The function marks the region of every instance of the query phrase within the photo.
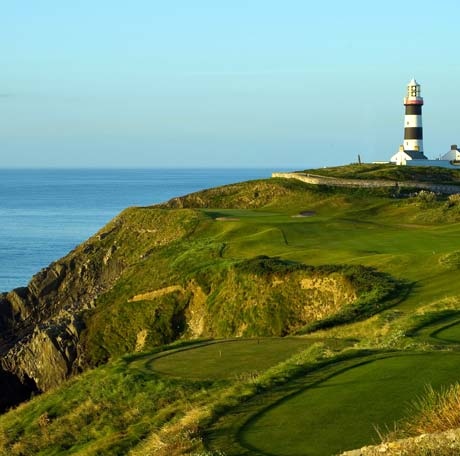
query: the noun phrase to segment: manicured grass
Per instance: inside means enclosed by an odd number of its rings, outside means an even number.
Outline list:
[[[153,358],[149,363],[149,367],[158,374],[191,379],[205,379],[210,380],[235,378],[247,374],[253,374],[261,372],[295,354],[307,348],[318,340],[298,337],[287,337],[285,338],[266,338],[231,340],[207,344],[202,346],[179,350],[172,353],[165,353]],[[334,348],[346,346],[346,341],[327,341]]]
[[[311,264],[340,263],[362,264],[378,268],[395,276],[418,284],[405,306],[410,309],[431,301],[460,293],[460,283],[451,279],[438,259],[443,255],[455,249],[459,231],[458,225],[421,226],[408,224],[400,225],[403,220],[395,220],[391,217],[383,215],[366,219],[324,217],[320,216],[304,219],[278,218],[270,225],[267,218],[259,219],[260,226],[256,224],[254,219],[250,225],[242,222],[219,238],[226,246],[224,257],[249,257],[259,254],[281,257]]]
[[[369,362],[336,375],[310,388],[282,399],[275,404],[271,404],[251,419],[241,431],[239,437],[242,444],[252,451],[270,455],[287,456],[307,455],[312,456],[325,456],[378,441],[378,437],[375,428],[392,427],[394,422],[404,417],[407,412],[409,402],[422,394],[426,385],[430,384],[435,388],[453,383],[457,377],[460,355],[453,353],[428,353],[393,357]]]
[[[460,321],[455,322],[457,323],[453,323],[433,333],[432,337],[437,339],[441,341],[444,341],[452,343],[460,343]]]

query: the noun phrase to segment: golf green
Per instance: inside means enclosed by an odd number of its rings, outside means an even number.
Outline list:
[[[254,454],[285,456],[327,456],[379,441],[376,429],[392,428],[394,423],[406,415],[411,401],[423,394],[426,385],[431,384],[435,388],[452,383],[460,375],[460,354],[452,353],[423,353],[425,354],[396,355],[388,358],[371,360],[355,367],[341,372],[310,388],[306,388],[267,407],[251,418],[241,429],[238,436],[241,445]]]
[[[213,380],[233,377],[245,374],[262,371],[309,347],[315,341],[298,337],[288,337],[286,338],[264,338],[231,340],[208,344],[178,351],[155,358],[150,363],[150,368],[157,373],[179,377],[197,379],[208,379]]]

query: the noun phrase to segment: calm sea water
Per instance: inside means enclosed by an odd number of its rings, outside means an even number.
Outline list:
[[[198,190],[224,184],[270,176],[272,170],[264,169],[193,169],[185,170],[150,169],[144,170],[0,170],[0,291],[6,291],[27,284],[33,274],[64,255],[99,229],[124,208],[135,205],[150,205]]]

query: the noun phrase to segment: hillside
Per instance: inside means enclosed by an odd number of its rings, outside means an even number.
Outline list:
[[[288,179],[272,179],[235,184],[187,195],[157,206],[127,209],[82,245],[35,276],[28,287],[0,295],[1,354],[1,380],[11,391],[1,405],[6,408],[34,394],[45,392],[0,418],[0,455],[223,454],[297,454],[307,445],[312,454],[325,455],[379,442],[374,426],[381,428],[409,418],[406,405],[421,395],[428,383],[436,388],[454,383],[459,360],[455,350],[460,342],[460,286],[453,278],[460,266],[457,239],[460,232],[460,198],[423,193],[397,198],[385,189],[344,189],[310,185]],[[383,168],[340,167],[313,171],[345,177],[382,178]],[[458,175],[426,169],[411,177],[432,182],[457,182]],[[400,177],[399,170],[390,170],[386,178]]]

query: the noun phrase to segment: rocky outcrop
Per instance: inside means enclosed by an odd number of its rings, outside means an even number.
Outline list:
[[[56,320],[34,326],[31,332],[14,344],[4,355],[0,360],[1,365],[3,369],[14,374],[24,385],[32,381],[37,391],[45,391],[57,386],[72,374],[80,370],[79,359],[79,339],[83,326],[78,315],[67,318],[62,317]]]
[[[199,216],[193,211],[162,210],[157,208],[131,208],[124,211],[99,232],[58,261],[53,263],[34,276],[27,287],[18,288],[7,293],[0,293],[0,388],[4,377],[10,388],[18,390],[18,394],[9,396],[17,398],[10,403],[3,403],[0,396],[0,409],[16,403],[32,393],[46,391],[57,386],[65,379],[87,367],[86,354],[81,343],[85,313],[96,306],[97,298],[112,288],[126,269],[149,256],[149,252],[185,236],[195,228]],[[139,347],[143,344],[140,337]]]
[[[2,369],[12,389],[24,392],[15,396],[18,400],[22,400],[33,391],[45,391],[56,386],[72,374],[81,370],[83,360],[79,344],[80,335],[83,329],[82,313],[93,305],[95,299],[112,285],[123,269],[124,265],[113,256],[116,248],[103,246],[111,240],[95,236],[61,260],[52,264],[35,275],[27,287],[19,288],[0,295],[0,383],[2,376]],[[0,408],[9,404],[2,404],[0,399]],[[111,251],[110,258],[106,252]]]

